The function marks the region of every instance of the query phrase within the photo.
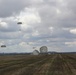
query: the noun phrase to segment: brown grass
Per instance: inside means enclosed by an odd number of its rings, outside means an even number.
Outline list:
[[[76,75],[76,54],[53,54],[51,55],[40,55],[36,56],[30,55],[12,55],[0,56],[0,75]]]

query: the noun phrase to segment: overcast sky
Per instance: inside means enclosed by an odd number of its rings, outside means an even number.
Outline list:
[[[0,52],[31,52],[35,49],[32,48],[35,47],[39,50],[40,47],[43,46],[47,46],[49,51],[57,51],[61,52],[68,51],[76,51],[76,0],[0,0],[0,46],[2,45],[6,45],[7,46],[6,48],[2,48],[0,47]],[[16,23],[21,22],[23,23],[20,25]]]

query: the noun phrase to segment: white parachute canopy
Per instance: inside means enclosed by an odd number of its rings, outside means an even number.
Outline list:
[[[46,46],[42,46],[40,49],[40,53],[47,53],[48,52],[48,48]]]

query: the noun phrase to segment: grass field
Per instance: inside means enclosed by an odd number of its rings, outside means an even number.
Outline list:
[[[0,56],[0,75],[76,75],[76,54],[53,54],[51,55],[40,55],[36,56],[30,55],[10,55]]]

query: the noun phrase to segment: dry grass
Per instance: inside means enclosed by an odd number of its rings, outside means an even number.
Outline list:
[[[53,54],[51,55],[41,55],[37,56],[29,55],[12,55],[0,56],[0,75],[76,75],[76,54]]]

